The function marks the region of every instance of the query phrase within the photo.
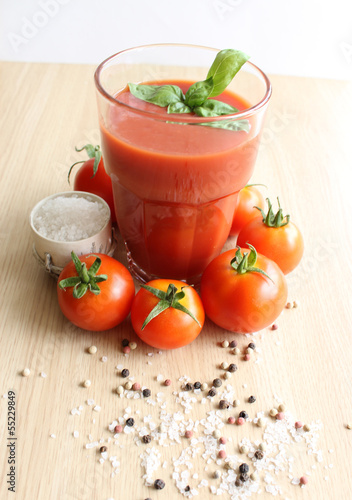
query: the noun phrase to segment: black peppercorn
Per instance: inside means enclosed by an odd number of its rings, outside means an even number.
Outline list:
[[[239,477],[240,481],[244,482],[248,481],[249,477],[247,473],[241,473]]]
[[[201,387],[201,382],[197,381],[194,383],[194,389],[200,389]]]
[[[237,371],[237,365],[233,363],[231,363],[228,368],[228,371],[232,373],[236,371]]]
[[[121,376],[124,378],[128,377],[130,373],[128,369],[125,368],[125,370],[124,368],[121,372]]]
[[[259,460],[263,459],[264,455],[263,451],[259,450],[257,450],[254,454],[255,458],[258,460]]]
[[[126,425],[130,427],[132,427],[134,424],[134,419],[131,417],[126,420]]]
[[[251,395],[248,399],[249,404],[250,403],[254,403],[256,400],[255,396]]]
[[[226,400],[220,400],[219,405],[220,409],[228,409],[230,405],[229,404]]]
[[[107,447],[106,446],[102,446],[100,449],[100,452],[103,453],[107,451]]]
[[[229,345],[230,348],[235,348],[237,346],[237,342],[234,340],[232,340]]]
[[[239,467],[240,474],[241,473],[247,473],[249,472],[249,468],[248,464],[244,463],[242,463]]]
[[[158,490],[160,490],[164,488],[165,486],[165,482],[161,479],[156,479],[154,483],[154,488]]]
[[[213,386],[215,387],[219,387],[223,384],[222,383],[221,379],[217,378],[216,377],[213,381]]]
[[[193,385],[190,383],[186,383],[184,387],[184,390],[187,391],[191,391],[193,389]]]
[[[185,488],[185,492],[189,492],[191,489],[189,485],[188,484]]]
[[[251,350],[255,350],[256,346],[253,342],[252,342],[248,344],[248,348],[253,349]]]
[[[217,394],[215,389],[210,389],[208,392],[208,396],[213,397]]]
[[[146,388],[147,389],[143,389],[142,393],[144,395],[142,396],[146,398],[151,396],[151,392],[150,389]]]
[[[143,443],[147,444],[151,442],[151,436],[149,435],[144,435],[142,438]]]
[[[239,413],[239,417],[241,418],[248,419],[248,415],[246,411],[242,411]]]
[[[125,339],[122,340],[122,347],[125,347],[129,345],[129,340],[125,338]]]

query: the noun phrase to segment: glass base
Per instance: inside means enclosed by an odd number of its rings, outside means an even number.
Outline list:
[[[134,279],[135,279],[140,283],[145,284],[152,280],[161,279],[177,279],[178,281],[182,281],[192,286],[197,290],[199,290],[201,278],[202,274],[188,278],[170,278],[170,276],[166,276],[154,275],[145,271],[136,263],[132,257],[130,252],[127,246],[125,242],[125,244],[127,255],[127,261],[129,270]]]

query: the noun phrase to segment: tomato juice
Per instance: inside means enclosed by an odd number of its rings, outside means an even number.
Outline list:
[[[227,130],[199,124],[199,117],[192,124],[190,114],[168,114],[166,109],[138,99],[131,94],[127,88],[114,95],[114,103],[109,102],[105,118],[101,120],[102,148],[106,170],[111,176],[114,194],[115,207],[119,228],[126,244],[131,271],[140,279],[149,280],[157,277],[184,280],[190,283],[196,283],[208,263],[220,253],[229,234],[239,190],[245,186],[252,174],[257,154],[260,132],[254,114],[248,117],[250,132]],[[217,99],[222,100],[241,110],[247,109],[252,106],[242,98],[226,90]],[[193,82],[183,81],[160,81],[147,83],[178,85],[185,92]]]

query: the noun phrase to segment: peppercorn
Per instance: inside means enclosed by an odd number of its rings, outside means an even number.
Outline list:
[[[248,399],[248,402],[252,404],[252,402],[253,404],[256,400],[255,396],[251,395]]]
[[[237,371],[237,365],[233,363],[231,363],[228,368],[228,371],[232,373],[236,371]]]
[[[249,343],[247,347],[253,350],[257,349],[256,348],[256,345],[252,342],[250,343]]]
[[[239,417],[238,419],[237,417],[236,424],[239,425],[244,425],[245,421],[245,419],[241,417]]]
[[[131,350],[135,350],[137,348],[137,344],[134,342],[129,342],[129,346]]]
[[[101,448],[100,446],[100,452],[103,453],[107,451],[107,447],[106,446],[102,446]]]
[[[233,401],[233,405],[234,407],[238,407],[240,405],[240,401],[236,399],[236,400]]]
[[[122,348],[124,354],[129,354],[131,350],[130,346],[129,345],[124,347],[123,346],[123,350]]]
[[[208,384],[206,383],[202,383],[201,388],[202,391],[204,391],[208,388]]]
[[[242,482],[246,482],[248,481],[249,477],[247,473],[241,473],[239,477],[240,481]]]
[[[191,489],[189,485],[188,484],[185,488],[185,492],[189,492]]]
[[[247,473],[249,472],[249,468],[248,464],[244,463],[242,463],[239,467],[240,474],[241,473]]]
[[[188,440],[189,439],[193,437],[193,431],[191,430],[186,430],[185,432],[185,436]]]
[[[191,391],[193,389],[193,385],[192,384],[188,382],[188,383],[185,384],[184,389],[186,391]]]
[[[238,478],[236,478],[235,483],[236,487],[240,487],[242,484],[241,480]]]
[[[165,486],[165,482],[161,479],[156,479],[154,483],[154,488],[158,490],[160,490],[164,488]]]
[[[264,456],[264,455],[263,451],[259,450],[257,450],[254,454],[255,458],[258,460],[262,460]]]
[[[133,418],[131,417],[126,420],[126,425],[130,427],[133,427],[134,423],[135,423]]]
[[[122,347],[125,347],[129,345],[129,340],[125,338],[125,339],[122,340]]]
[[[146,398],[151,396],[151,390],[147,388],[145,390],[144,388],[142,392],[143,396],[144,397]]]
[[[120,433],[124,430],[123,429],[121,425],[116,425],[114,429],[114,432],[116,433]]]
[[[213,397],[217,394],[215,389],[211,388],[213,389],[211,389],[208,391],[208,395],[209,397]]]
[[[248,415],[246,411],[242,411],[239,413],[239,417],[241,418],[248,419]]]
[[[170,379],[166,379],[164,382],[165,387],[166,386],[170,386],[171,384],[171,380]]]
[[[124,378],[128,377],[130,373],[128,369],[126,368],[121,371],[121,376]]]
[[[141,387],[139,383],[137,382],[136,382],[132,385],[132,389],[135,391],[139,391]]]
[[[216,377],[213,381],[213,386],[218,388],[219,387],[223,384],[222,383],[221,379],[217,378]]]
[[[219,404],[219,408],[222,409],[228,409],[230,405],[229,404],[226,400],[220,400]]]
[[[229,342],[226,340],[224,340],[221,345],[222,345],[223,348],[227,348],[229,346]]]
[[[131,390],[133,385],[131,381],[127,381],[125,384],[125,389],[127,390]]]
[[[237,342],[234,340],[233,340],[229,343],[229,347],[231,348],[235,348],[237,346]]]
[[[220,367],[225,370],[228,368],[228,363],[224,361],[224,362],[221,363]]]
[[[194,389],[200,389],[201,387],[201,382],[197,381],[194,383]]]
[[[151,436],[149,435],[144,435],[142,438],[143,443],[147,444],[151,442]]]
[[[227,440],[226,437],[222,436],[221,436],[219,440],[220,444],[226,444]]]

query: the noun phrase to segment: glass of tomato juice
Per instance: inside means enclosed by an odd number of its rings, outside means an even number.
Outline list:
[[[105,168],[111,177],[118,225],[126,247],[130,271],[142,283],[155,278],[171,278],[183,280],[190,284],[197,284],[206,265],[220,253],[229,234],[239,192],[251,177],[257,155],[264,116],[271,94],[270,81],[260,69],[250,62],[246,62],[228,87],[217,99],[227,102],[239,110],[236,114],[206,118],[188,114],[168,114],[167,109],[138,99],[129,92],[128,83],[169,84],[178,85],[185,93],[192,83],[205,79],[218,50],[200,46],[172,44],[160,44],[143,46],[121,51],[102,62],[95,72],[100,129]],[[239,130],[226,130],[226,120],[246,124]]]

